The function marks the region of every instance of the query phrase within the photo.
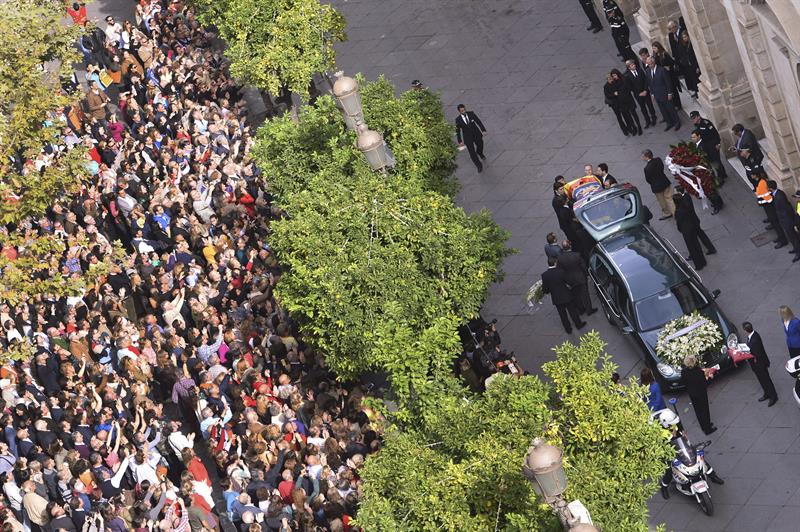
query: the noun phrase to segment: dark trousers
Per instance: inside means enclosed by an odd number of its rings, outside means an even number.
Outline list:
[[[641,129],[641,125],[637,114],[635,108],[614,108],[615,115],[618,121],[619,126],[622,132],[634,134],[639,129]]]
[[[778,219],[776,209],[773,203],[766,203],[761,205],[764,209],[769,222],[773,227],[775,231],[777,236],[776,240],[780,243],[788,243],[787,237]]]
[[[569,317],[571,318],[576,327],[582,323],[576,303],[571,302],[566,304],[555,305],[564,328],[567,333],[572,333],[572,328]]]
[[[706,249],[709,254],[716,251],[715,247],[707,235],[702,228],[698,227],[697,231],[697,235],[700,241]]]
[[[482,164],[480,158],[484,158],[483,149],[483,142],[482,135],[474,138],[470,137],[470,138],[464,137],[464,143],[467,149],[471,159],[477,168],[482,168]]]
[[[792,246],[792,251],[797,254],[800,254],[800,240],[794,226],[790,223],[786,224],[781,224],[780,226],[788,243]]]
[[[762,364],[758,363],[751,363],[751,368],[755,374],[762,388],[764,396],[772,400],[777,400],[778,396],[772,380],[769,374],[768,368]]]
[[[612,37],[618,50],[619,55],[621,56],[623,60],[636,60],[636,56],[633,51],[629,42],[630,34],[630,29],[626,26],[622,28],[612,28]]]
[[[717,150],[717,157],[714,159],[710,159],[710,162],[714,171],[717,176],[720,183],[727,179],[727,173],[723,162]]]
[[[650,97],[649,91],[646,96],[635,95],[644,118],[646,124],[657,124],[657,119],[655,109],[653,105],[651,96]]]
[[[574,285],[571,289],[573,300],[577,309],[580,314],[586,313],[592,306],[587,282],[582,284]]]
[[[675,107],[670,100],[658,100],[657,98],[656,102],[658,105],[662,115],[662,118],[666,121],[668,125],[674,126],[680,124],[680,120]]]
[[[687,229],[682,232],[684,242],[689,251],[689,256],[694,264],[695,269],[698,270],[707,266],[706,257],[703,253],[703,249],[700,245],[700,233],[704,230],[697,228],[699,229]]]
[[[592,0],[579,0],[582,7],[592,27],[598,28],[602,28],[602,25],[596,13],[594,5]]]
[[[710,413],[707,393],[704,392],[699,395],[690,395],[690,399],[692,403],[695,413],[702,430],[707,433],[711,430],[712,425],[710,417]]]

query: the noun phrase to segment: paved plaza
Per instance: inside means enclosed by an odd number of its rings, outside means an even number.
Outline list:
[[[347,20],[349,41],[338,46],[338,65],[347,73],[363,72],[370,79],[382,73],[403,90],[413,78],[441,93],[447,114],[454,118],[458,102],[475,111],[487,127],[485,171],[478,175],[465,152],[459,154],[458,178],[462,186],[457,202],[470,211],[488,208],[499,223],[513,233],[509,244],[519,251],[504,262],[505,280],[493,287],[483,315],[498,318],[504,345],[515,352],[528,370],[537,374],[542,363],[553,358],[552,347],[571,338],[564,334],[555,311],[548,301],[533,316],[525,311],[524,293],[546,267],[543,249],[547,232],[559,230],[550,203],[554,175],[581,176],[584,164],[606,162],[615,178],[638,185],[650,209],[658,216],[659,209],[644,180],[640,152],[647,147],[663,158],[670,144],[689,137],[691,124],[685,115],[681,131],[664,133],[662,127],[648,129],[643,136],[626,138],[619,131],[612,111],[604,104],[602,89],[608,70],[621,67],[608,29],[595,35],[585,30],[587,21],[577,1],[445,0],[335,0]],[[733,177],[721,191],[727,206],[717,217],[701,211],[702,225],[719,250],[701,275],[708,289],[721,288],[720,306],[735,324],[750,319],[761,334],[773,362],[771,373],[781,400],[772,408],[756,401],[762,391],[749,367],[717,380],[709,389],[712,419],[718,427],[707,455],[727,483],[711,488],[717,514],[711,518],[702,514],[694,502],[674,492],[669,502],[656,495],[651,503],[652,524],[664,523],[674,531],[798,531],[800,520],[800,410],[791,398],[792,381],[782,368],[787,356],[778,305],[800,306],[800,264],[793,265],[786,249],[774,250],[771,243],[757,248],[751,239],[763,233],[762,213],[743,181]],[[623,376],[638,375],[642,363],[632,341],[610,326],[601,312],[588,318],[589,326],[601,333]],[[685,252],[685,246],[672,221],[653,221],[653,228]],[[678,396],[683,419],[695,441],[702,436],[686,396]]]

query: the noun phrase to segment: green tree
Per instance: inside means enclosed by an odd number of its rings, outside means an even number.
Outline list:
[[[605,346],[596,333],[589,333],[578,346],[566,343],[556,349],[556,361],[545,364],[545,371],[554,384],[546,384],[535,377],[496,376],[483,395],[475,396],[445,379],[437,389],[429,390],[429,401],[415,413],[422,420],[412,428],[395,426],[379,455],[367,461],[363,470],[364,496],[357,520],[367,529],[394,530],[561,530],[550,509],[538,503],[528,481],[521,475],[521,466],[532,438],[540,435],[564,449],[568,483],[567,500],[580,499],[587,507],[600,529],[637,532],[648,530],[646,501],[659,489],[655,480],[663,473],[666,461],[674,455],[664,430],[649,421],[649,411],[643,400],[644,388],[636,384],[614,385],[609,378],[615,368],[604,351]]]
[[[79,188],[83,174],[84,152],[81,148],[75,148],[55,158],[39,172],[30,164],[21,172],[11,163],[12,159],[49,159],[49,155],[42,152],[45,145],[56,144],[60,129],[54,113],[65,106],[75,103],[76,98],[63,92],[59,81],[72,75],[72,62],[77,59],[76,41],[82,30],[79,26],[63,26],[63,3],[54,1],[42,0],[10,0],[0,3],[0,39],[4,44],[0,49],[0,199],[0,223],[14,222],[42,212],[51,204],[53,198]]]
[[[332,70],[335,63],[334,43],[346,39],[344,18],[330,5],[321,3],[317,0],[224,0],[217,2],[206,0],[194,0],[193,4],[198,11],[199,19],[206,24],[215,25],[227,43],[225,54],[231,61],[231,73],[242,82],[277,95],[284,89],[307,97],[312,78],[315,74]]]
[[[387,142],[395,153],[403,153],[389,176],[372,172],[361,154],[354,147],[354,135],[347,131],[330,97],[321,97],[316,106],[302,109],[297,123],[287,119],[275,120],[261,127],[253,154],[288,217],[274,224],[273,246],[287,271],[277,289],[283,305],[302,323],[304,331],[324,353],[332,369],[345,379],[372,369],[387,370],[400,398],[423,397],[433,381],[448,373],[453,356],[458,350],[457,327],[477,312],[506,252],[507,233],[494,224],[488,214],[466,215],[450,198],[435,191],[448,179],[445,168],[453,169],[454,152],[452,138],[442,116],[431,111],[433,95],[394,98],[392,86],[382,79],[365,87],[364,107],[381,106],[392,129]],[[426,122],[436,125],[434,134],[419,134]],[[415,152],[421,153],[420,162],[415,162]]]

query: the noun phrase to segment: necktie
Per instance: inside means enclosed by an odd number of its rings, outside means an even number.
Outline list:
[[[638,78],[638,74],[635,70],[633,71],[632,72],[634,77],[637,78]]]

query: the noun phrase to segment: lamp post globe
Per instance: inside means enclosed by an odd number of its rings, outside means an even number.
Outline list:
[[[541,496],[545,502],[549,504],[558,500],[567,488],[567,480],[563,465],[563,453],[558,447],[548,444],[543,440],[537,437],[533,442],[527,453],[523,467],[523,473],[531,482],[537,494]]]
[[[356,80],[347,76],[342,76],[336,80],[333,86],[333,94],[344,112],[346,116],[354,117],[361,116],[362,112],[362,107],[358,84]]]
[[[371,168],[375,171],[381,170],[386,167],[389,163],[387,156],[385,144],[382,136],[380,133],[367,129],[360,129],[358,133],[357,144],[358,149],[364,154]]]

